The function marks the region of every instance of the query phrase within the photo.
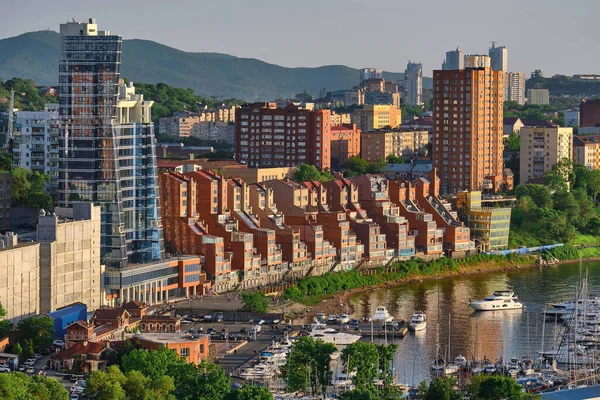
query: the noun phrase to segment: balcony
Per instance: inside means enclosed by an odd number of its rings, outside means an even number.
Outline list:
[[[475,242],[473,241],[468,241],[470,242],[462,243],[455,243],[454,245],[455,251],[464,251],[475,250]]]
[[[428,255],[430,253],[442,252],[443,250],[443,245],[430,245],[432,246],[427,246],[427,251]]]

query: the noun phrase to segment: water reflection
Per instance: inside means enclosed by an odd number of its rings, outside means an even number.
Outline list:
[[[469,359],[486,357],[493,360],[529,355],[533,357],[543,348],[551,348],[558,333],[552,323],[546,323],[541,315],[545,303],[559,301],[573,297],[583,269],[577,263],[544,269],[535,268],[481,275],[463,276],[417,282],[401,286],[378,289],[355,295],[351,300],[355,313],[352,318],[370,317],[376,306],[385,305],[397,321],[408,320],[415,311],[423,310],[427,315],[427,328],[420,332],[410,332],[403,340],[393,340],[399,346],[395,371],[398,379],[407,383],[417,383],[429,376],[429,362],[435,358],[437,334],[439,325],[439,341],[442,355],[446,356],[449,342],[451,359],[461,354]],[[497,290],[501,290],[511,286],[526,308],[522,310],[475,312],[468,305],[470,299],[483,299]],[[594,294],[600,286],[600,263],[590,263],[584,266],[589,268],[590,285]],[[451,325],[450,339],[447,333]]]

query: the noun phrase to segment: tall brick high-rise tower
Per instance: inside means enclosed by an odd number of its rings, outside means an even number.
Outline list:
[[[504,72],[497,71],[487,68],[470,68],[459,70],[435,70],[433,76],[433,110],[434,114],[433,165],[439,172],[442,193],[455,193],[461,190],[478,190],[492,192],[497,192],[503,189],[504,176],[503,151],[503,113],[504,91]]]

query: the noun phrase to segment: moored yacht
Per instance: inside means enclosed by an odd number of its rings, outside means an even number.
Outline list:
[[[422,330],[426,328],[426,316],[424,312],[419,311],[414,313],[411,319],[409,324],[409,328],[414,331],[417,331]]]
[[[509,290],[503,290],[499,291],[495,291],[492,295],[487,297],[483,300],[470,301],[469,305],[476,311],[510,310],[524,308],[523,304],[518,301],[518,297],[515,296],[513,291]]]
[[[333,328],[329,328],[323,324],[318,324],[314,326],[309,334],[311,336],[315,339],[320,339],[327,343],[331,343],[337,345],[349,345],[354,343],[360,340],[361,336],[342,332],[339,332]]]
[[[386,307],[384,306],[378,306],[372,318],[374,322],[380,321],[381,322],[388,322],[393,320],[393,318],[389,313]]]

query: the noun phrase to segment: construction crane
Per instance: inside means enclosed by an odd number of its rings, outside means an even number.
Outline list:
[[[8,113],[8,129],[6,137],[6,146],[10,145],[9,144],[9,141],[13,138],[14,130],[14,120],[13,122],[14,114],[14,89],[11,89],[9,102]]]

